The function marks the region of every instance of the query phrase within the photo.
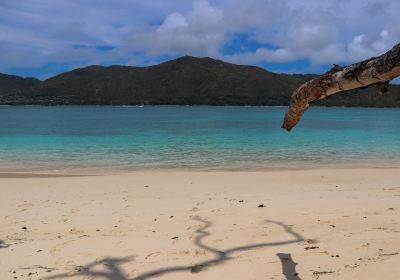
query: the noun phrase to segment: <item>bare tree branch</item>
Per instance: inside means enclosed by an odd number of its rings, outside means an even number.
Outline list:
[[[382,94],[387,91],[389,82],[400,75],[400,42],[386,53],[378,57],[373,57],[364,61],[345,67],[341,67],[334,64],[332,69],[323,75],[312,80],[302,85],[295,90],[291,98],[290,106],[286,114],[282,128],[290,131],[299,121],[301,117],[307,109],[310,102],[325,98],[331,95],[341,92],[353,89],[366,87],[375,85]]]

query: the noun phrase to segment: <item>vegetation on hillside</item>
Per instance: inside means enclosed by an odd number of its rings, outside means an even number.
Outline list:
[[[248,66],[236,65],[209,58],[198,58],[186,56],[154,66],[144,67],[116,66],[91,66],[66,72],[41,82],[35,79],[4,75],[0,75],[0,104],[19,105],[27,104],[52,105],[133,105],[141,104],[162,105],[268,105],[272,106],[283,105],[288,105],[289,97],[298,86],[311,79],[317,75],[302,75],[276,74],[254,66]],[[392,86],[384,99],[374,89],[351,91],[345,96],[335,96],[329,99],[318,102],[317,105],[334,106],[400,107],[400,86]]]

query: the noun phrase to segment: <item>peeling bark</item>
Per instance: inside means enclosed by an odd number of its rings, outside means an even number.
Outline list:
[[[317,100],[322,99],[334,94],[345,91],[358,88],[363,88],[371,86],[376,86],[380,93],[385,93],[388,89],[389,82],[400,75],[400,42],[386,53],[378,57],[373,57],[364,61],[345,67],[341,67],[334,64],[331,70],[323,75],[312,80],[302,85],[293,92],[289,108],[286,114],[282,128],[290,131],[299,121],[302,116],[309,106],[309,103]]]

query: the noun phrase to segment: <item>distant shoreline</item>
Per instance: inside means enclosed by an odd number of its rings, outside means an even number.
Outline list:
[[[198,105],[176,105],[166,104],[152,105],[154,104],[141,106],[142,105],[103,105],[91,104],[87,105],[65,104],[51,104],[47,105],[39,104],[18,104],[14,105],[4,104],[0,104],[0,107],[60,107],[99,107],[132,108],[155,107],[243,107],[266,108],[288,108],[289,105],[211,105],[206,105],[202,104]],[[369,106],[363,107],[365,106],[331,106],[314,104],[310,104],[310,107],[321,108],[333,108],[364,109],[400,109],[400,107],[377,107]]]
[[[178,167],[174,168],[168,167],[142,167],[108,168],[95,166],[83,167],[83,166],[59,168],[55,169],[32,167],[19,168],[14,166],[14,168],[0,167],[0,178],[38,178],[94,176],[126,174],[145,173],[206,173],[241,173],[245,172],[254,173],[284,172],[293,171],[309,171],[344,170],[364,170],[369,169],[373,170],[388,169],[400,169],[400,160],[394,161],[383,161],[368,161],[349,164],[338,163],[326,164],[290,165],[286,166],[250,166],[222,167],[207,168],[195,167]]]

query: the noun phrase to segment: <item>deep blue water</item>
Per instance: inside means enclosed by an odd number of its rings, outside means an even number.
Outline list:
[[[276,107],[210,107],[206,106],[190,107],[167,106],[125,107],[28,107],[0,107],[0,171],[31,169],[35,170],[91,167],[115,169],[168,168],[184,168],[207,169],[304,167],[333,164],[350,165],[369,164],[375,166],[400,163],[400,109],[330,108],[310,108],[298,126],[289,134],[280,127],[286,108]]]

